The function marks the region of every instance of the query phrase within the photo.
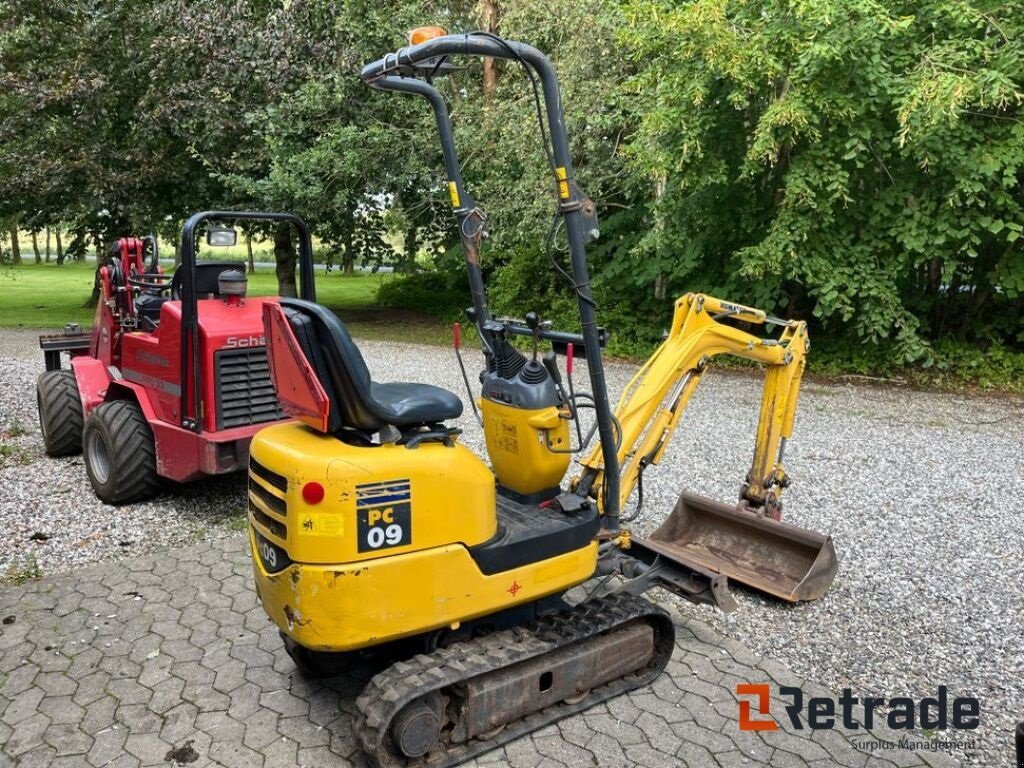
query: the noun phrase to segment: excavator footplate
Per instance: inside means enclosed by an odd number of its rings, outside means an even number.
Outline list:
[[[457,764],[622,693],[646,685],[661,673],[674,650],[674,627],[667,613],[642,598],[623,593],[587,601],[569,610],[550,614],[526,625],[493,633],[397,663],[372,678],[356,702],[361,715],[355,731],[371,764],[381,768],[400,768],[423,765],[438,768]]]
[[[635,540],[649,549],[684,566],[722,574],[730,580],[790,602],[816,599],[826,592],[837,572],[837,559],[831,537],[693,494],[682,493],[672,513],[650,538]]]

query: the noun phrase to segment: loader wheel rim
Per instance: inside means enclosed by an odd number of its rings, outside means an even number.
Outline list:
[[[110,470],[110,458],[106,443],[97,431],[92,431],[89,436],[87,455],[90,469],[96,481],[101,484],[105,484],[109,480]]]

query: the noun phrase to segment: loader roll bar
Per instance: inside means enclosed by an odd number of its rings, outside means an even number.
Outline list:
[[[604,531],[611,535],[619,532],[619,467],[616,435],[601,354],[601,336],[597,323],[585,248],[588,224],[582,209],[591,203],[575,182],[558,82],[554,67],[548,58],[534,47],[517,41],[505,40],[489,33],[478,32],[458,35],[446,35],[390,53],[364,67],[360,75],[365,82],[375,88],[419,95],[427,99],[433,108],[441,139],[445,165],[453,189],[452,201],[464,247],[468,238],[474,241],[465,252],[478,328],[487,320],[485,292],[480,274],[477,246],[482,233],[483,217],[465,190],[455,149],[449,114],[441,94],[430,84],[409,76],[416,73],[419,66],[451,56],[487,57],[518,61],[536,73],[540,81],[549,133],[556,185],[559,190],[559,212],[564,220],[579,311],[584,352],[587,360],[602,452],[604,476],[602,484]],[[579,490],[584,494],[592,486],[594,475],[581,479]]]
[[[203,412],[202,407],[203,394],[200,371],[200,354],[198,342],[198,298],[195,291],[198,244],[196,237],[201,225],[210,221],[261,221],[290,223],[299,233],[300,298],[315,302],[314,270],[310,229],[301,218],[291,213],[236,211],[213,211],[197,212],[187,220],[182,231],[180,250],[183,275],[182,288],[182,319],[180,419],[182,427],[197,433],[202,431]],[[191,357],[191,382],[188,381],[188,365]],[[190,390],[192,394],[192,410],[188,408]]]

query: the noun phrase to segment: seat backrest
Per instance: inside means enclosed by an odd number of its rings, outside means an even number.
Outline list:
[[[210,293],[219,297],[219,286],[218,279],[221,273],[227,270],[236,270],[245,275],[245,266],[242,262],[219,261],[201,261],[196,263],[196,273],[194,289],[198,299],[206,298]],[[182,298],[181,292],[183,287],[184,267],[180,265],[174,273],[171,284],[171,297],[177,300]]]
[[[370,433],[378,431],[384,424],[373,408],[370,373],[360,352],[341,320],[331,311],[320,305],[299,299],[281,297],[280,304],[295,336],[321,384],[331,404],[328,431],[332,432],[347,427]]]

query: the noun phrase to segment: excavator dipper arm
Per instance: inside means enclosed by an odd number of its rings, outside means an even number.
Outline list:
[[[739,503],[732,506],[684,492],[672,513],[648,539],[619,534],[620,549],[633,549],[643,561],[659,556],[658,565],[666,572],[674,563],[687,578],[708,581],[708,575],[722,576],[790,601],[813,599],[825,592],[836,572],[836,557],[830,537],[781,522],[781,493],[789,482],[782,464],[786,442],[792,434],[798,395],[809,344],[806,323],[769,318],[763,311],[692,292],[677,300],[671,329],[663,343],[624,389],[615,414],[622,433],[617,456],[621,473],[618,508],[623,509],[647,466],[658,464],[711,358],[726,353],[761,363],[766,369],[752,464],[740,491]],[[604,500],[604,467],[600,445],[583,460],[584,471],[580,481],[601,504]],[[729,324],[727,320],[782,327],[778,338],[762,338]],[[716,589],[691,591],[701,596],[724,594],[724,584],[711,583]],[[623,553],[609,554],[618,572]]]
[[[710,359],[719,354],[728,354],[762,363],[767,367],[752,465],[741,495],[754,508],[776,505],[782,489],[788,482],[781,462],[785,441],[791,436],[799,388],[808,346],[806,323],[769,319],[763,311],[692,293],[677,300],[672,326],[666,339],[626,386],[615,412],[622,431],[619,458],[621,468],[620,503],[621,508],[636,487],[638,476],[646,466],[658,464]],[[727,319],[762,325],[770,323],[784,327],[779,339],[763,339],[720,321]],[[598,474],[594,487],[600,487],[603,465],[600,446],[596,446],[582,464]]]

